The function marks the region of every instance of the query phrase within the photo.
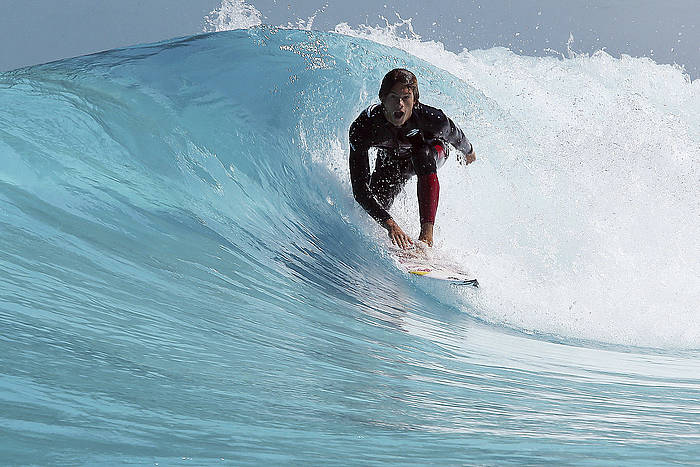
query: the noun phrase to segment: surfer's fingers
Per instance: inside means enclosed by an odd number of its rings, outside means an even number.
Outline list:
[[[403,248],[403,242],[402,238],[399,234],[393,233],[389,236],[391,237],[392,244],[401,247],[399,248]]]

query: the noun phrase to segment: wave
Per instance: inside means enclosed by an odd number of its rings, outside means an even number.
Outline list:
[[[105,52],[0,74],[0,355],[0,417],[9,434],[0,443],[5,458],[25,464],[155,462],[319,463],[332,458],[365,464],[408,458],[417,463],[521,462],[525,451],[531,460],[569,463],[571,454],[596,452],[597,459],[697,459],[697,408],[698,290],[698,86],[677,69],[638,59],[588,56],[529,58],[498,49],[451,54],[436,44],[370,30],[323,33],[258,26],[251,29],[208,34]],[[422,100],[445,110],[473,140],[479,160],[465,169],[450,161],[439,171],[442,189],[435,247],[475,272],[482,286],[478,291],[442,287],[401,273],[386,254],[386,235],[353,201],[347,171],[347,128],[361,110],[376,101],[377,86],[387,69],[405,65],[419,75]],[[391,211],[412,235],[418,232],[414,182]]]
[[[89,235],[99,226],[107,236],[116,235],[108,251],[130,249],[130,238],[170,238],[173,256],[185,246],[168,231],[153,230],[139,216],[170,217],[197,224],[243,253],[259,243],[270,257],[283,256],[298,243],[309,249],[322,237],[343,242],[314,246],[318,254],[337,264],[344,255],[356,256],[355,265],[338,266],[332,275],[363,281],[367,264],[377,279],[374,287],[382,291],[393,272],[385,255],[366,257],[362,251],[382,252],[382,234],[352,202],[346,168],[347,128],[359,111],[376,101],[376,87],[386,69],[404,65],[418,73],[424,102],[443,108],[463,128],[478,149],[479,162],[466,169],[450,163],[440,172],[443,188],[437,228],[437,248],[454,256],[485,283],[479,294],[452,292],[448,303],[475,317],[519,330],[567,339],[663,348],[697,348],[700,327],[695,316],[699,295],[698,206],[698,86],[675,69],[640,59],[614,59],[603,54],[565,59],[519,57],[504,49],[451,54],[433,43],[387,41],[431,62],[354,36],[260,27],[251,30],[198,36],[69,60],[3,74],[2,149],[7,164],[2,172],[8,231],[23,225],[30,232],[47,228],[67,242],[58,225],[71,224],[73,235]],[[417,211],[410,184],[392,214],[415,235]],[[72,220],[51,221],[26,215],[34,204]],[[56,239],[43,238],[64,253],[71,248]],[[274,274],[284,276],[289,268],[281,263]],[[88,249],[94,257],[106,256],[93,245]],[[377,31],[354,34],[377,39]],[[30,256],[17,244],[17,256]]]

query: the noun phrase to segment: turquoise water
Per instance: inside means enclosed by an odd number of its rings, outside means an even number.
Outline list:
[[[700,348],[698,250],[698,86],[675,69],[643,60],[598,56],[563,59],[518,57],[500,48],[455,56],[433,50],[434,44],[413,43],[415,55],[357,37],[263,27],[187,38],[82,57],[0,74],[0,463],[12,465],[81,464],[217,465],[282,464],[590,465],[694,464],[700,456]],[[473,140],[480,159],[466,170],[449,162],[442,170],[437,249],[450,254],[479,277],[481,290],[454,289],[401,273],[386,254],[384,235],[352,200],[346,167],[348,125],[372,101],[383,73],[396,66],[408,66],[420,76],[422,100],[447,110]],[[394,209],[396,217],[413,236],[417,209],[411,185]]]

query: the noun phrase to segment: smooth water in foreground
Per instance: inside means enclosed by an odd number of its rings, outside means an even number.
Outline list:
[[[615,59],[603,53],[564,59],[520,57],[500,48],[453,55],[433,43],[407,42],[403,51],[357,37],[264,27],[212,34],[97,54],[0,74],[0,463],[13,465],[80,464],[282,465],[287,464],[526,464],[591,465],[694,464],[700,457],[699,178],[700,88],[677,69],[642,59]],[[481,289],[457,289],[401,273],[386,254],[384,235],[352,200],[346,166],[348,124],[373,101],[383,73],[396,66],[410,67],[420,77],[422,101],[446,110],[474,142],[480,160],[465,169],[452,160],[439,172],[442,189],[435,247],[476,273]],[[414,182],[391,211],[413,236],[417,217]]]

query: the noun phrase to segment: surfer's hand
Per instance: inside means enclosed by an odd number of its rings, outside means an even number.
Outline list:
[[[475,161],[476,159],[476,154],[473,148],[472,147],[472,151],[469,154],[463,155],[459,153],[457,155],[457,159],[459,163],[463,165],[467,165]]]
[[[403,249],[408,249],[413,245],[413,241],[410,237],[406,235],[394,220],[390,218],[385,222],[384,226],[387,230],[390,238],[393,244],[398,246]]]

